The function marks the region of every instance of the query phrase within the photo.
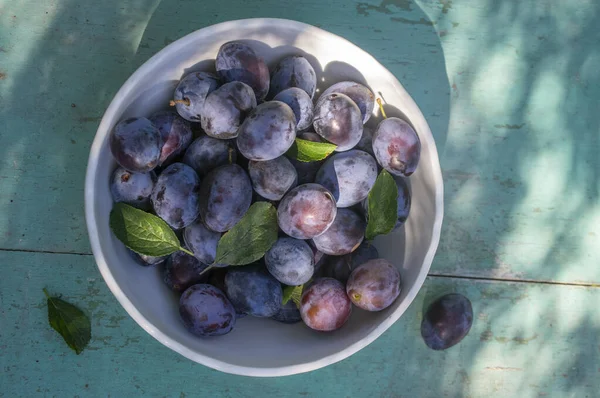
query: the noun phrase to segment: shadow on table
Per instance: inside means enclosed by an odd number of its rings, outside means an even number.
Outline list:
[[[512,0],[482,0],[475,6],[465,1],[367,1],[354,4],[335,2],[312,4],[270,0],[260,3],[238,1],[233,4],[171,0],[112,0],[86,5],[67,0],[51,14],[52,22],[42,33],[20,30],[18,23],[2,24],[0,38],[19,37],[20,48],[13,47],[0,54],[14,60],[0,82],[0,120],[5,121],[0,139],[0,177],[4,188],[0,195],[0,230],[5,232],[1,248],[77,252],[89,252],[83,216],[83,182],[89,147],[101,117],[116,91],[134,70],[165,45],[194,30],[226,20],[255,17],[279,17],[300,20],[340,34],[371,53],[398,78],[419,105],[435,137],[444,173],[446,214],[439,250],[431,273],[469,276],[558,280],[585,279],[600,282],[594,249],[598,238],[599,159],[600,95],[598,4],[570,2],[546,7],[541,3]],[[595,363],[593,346],[543,362],[544,369],[529,381],[543,385],[554,383],[554,374],[564,374],[568,384],[562,391],[574,393],[593,381],[585,366]],[[512,337],[514,344],[533,334],[540,336],[537,345],[552,337],[552,324],[561,311],[571,310],[558,296],[543,303],[530,317],[543,319],[538,322],[523,322],[521,333]],[[489,307],[476,321],[500,323],[515,319],[509,302],[499,300],[498,305]],[[456,396],[469,394],[468,382],[445,386],[443,377],[428,377],[428,390]],[[479,345],[463,343],[459,368],[469,370],[488,346],[483,336]],[[570,328],[573,336],[599,331],[596,323],[583,312],[579,321]],[[38,2],[20,1],[5,7],[6,14],[25,15]],[[420,373],[424,371],[400,357],[397,364],[385,364],[395,371]],[[432,352],[429,361],[447,361],[450,355]],[[395,384],[391,373],[389,391],[402,395],[402,386]],[[351,358],[335,367],[339,370],[347,364],[361,368]],[[454,363],[448,363],[447,374],[458,374]],[[18,51],[27,62],[20,62],[9,51]],[[340,385],[340,394],[351,396],[355,393]],[[445,55],[440,40],[454,51]],[[16,99],[35,99],[34,106]],[[536,208],[525,207],[531,202],[542,203]],[[529,329],[545,325],[545,332]],[[442,292],[427,291],[428,298]],[[419,322],[403,318],[400,322]]]

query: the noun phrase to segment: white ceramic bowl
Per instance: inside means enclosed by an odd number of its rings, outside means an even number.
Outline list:
[[[199,30],[169,45],[146,62],[129,78],[118,92],[104,115],[91,148],[85,186],[86,221],[92,249],[99,269],[109,288],[132,318],[151,335],[166,346],[194,361],[223,372],[252,376],[281,376],[311,371],[344,359],[368,345],[397,321],[411,303],[424,282],[438,245],[443,215],[443,185],[436,147],[429,127],[418,107],[396,78],[370,55],[346,40],[318,28],[294,21],[275,19],[250,19],[222,23]],[[390,308],[378,313],[369,313],[354,308],[350,321],[338,331],[327,334],[312,331],[302,323],[287,325],[270,320],[247,317],[240,320],[232,332],[224,336],[209,338],[198,338],[186,331],[180,322],[176,297],[166,288],[156,269],[137,266],[109,229],[109,213],[113,204],[109,191],[109,177],[115,166],[108,144],[109,132],[118,121],[128,116],[145,116],[166,106],[179,79],[189,70],[210,70],[220,44],[235,39],[258,40],[254,45],[270,66],[285,55],[304,52],[317,71],[321,90],[340,80],[357,80],[366,82],[378,96],[398,109],[389,108],[389,112],[403,114],[416,130],[422,142],[422,153],[417,171],[410,179],[413,198],[410,216],[403,230],[378,239],[374,242],[382,257],[389,259],[401,270],[403,288],[400,296]]]

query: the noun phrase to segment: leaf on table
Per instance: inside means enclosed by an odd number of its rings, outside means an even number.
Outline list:
[[[129,248],[139,254],[156,257],[164,256],[180,250],[187,251],[182,248],[178,239],[174,232],[165,221],[156,216],[133,207],[124,203],[116,203],[110,213],[110,226],[115,236]]]
[[[382,170],[378,176],[375,183],[368,196],[368,221],[365,235],[366,239],[370,240],[381,234],[388,234],[394,227],[397,220],[397,201],[398,195],[396,183],[393,178],[386,170]]]
[[[46,289],[42,289],[47,298],[48,314],[48,319],[50,326],[60,334],[69,347],[75,351],[79,355],[87,345],[91,338],[91,323],[88,317],[77,307],[57,297],[50,297]]]
[[[315,142],[296,138],[294,143],[287,153],[288,156],[299,161],[306,162],[319,161],[324,159],[334,151],[337,147],[336,145],[324,142]]]
[[[215,263],[222,263],[232,265],[244,265],[249,264],[258,260],[268,251],[278,238],[278,227],[276,210],[272,204],[265,202],[256,202],[249,209],[244,216],[235,226],[222,236],[218,243]]]
[[[295,303],[298,308],[299,308],[304,285],[300,285],[298,286],[286,286],[283,290],[283,294],[282,305],[287,304],[290,299]]]

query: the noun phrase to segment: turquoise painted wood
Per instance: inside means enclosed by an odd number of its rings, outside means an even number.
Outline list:
[[[23,0],[17,1],[0,0],[0,118],[3,127],[0,137],[0,227],[2,248],[90,253],[83,218],[83,183],[88,149],[103,111],[126,78],[149,57],[174,40],[201,27],[225,20],[260,16],[294,18],[340,34],[373,54],[401,80],[426,115],[437,140],[446,184],[446,215],[440,249],[432,270],[439,274],[572,282],[600,282],[600,247],[596,243],[600,235],[599,136],[600,126],[600,103],[599,2],[576,2],[499,0],[425,1],[393,0],[350,2],[344,0],[316,1],[211,2],[168,0],[109,0],[100,2]]]
[[[597,1],[441,0],[290,1],[108,0],[98,2],[74,0],[0,0],[0,265],[0,396],[204,396],[268,396],[499,397],[593,397],[600,390],[599,333],[600,235],[600,111],[600,5]],[[420,106],[435,135],[444,175],[446,211],[440,247],[423,291],[401,320],[372,345],[339,364],[306,375],[264,380],[223,375],[181,358],[144,333],[127,315],[107,289],[95,267],[89,247],[83,213],[83,182],[89,147],[102,114],[117,90],[132,72],[165,45],[197,29],[221,21],[252,17],[276,17],[300,20],[339,34],[371,53],[398,77]],[[440,354],[426,349],[418,334],[422,302],[445,291],[463,292],[472,299],[477,316],[472,332],[460,345]],[[81,305],[93,320],[93,340],[82,356],[73,355],[46,323],[43,287]]]
[[[194,363],[169,350],[141,329],[125,312],[111,294],[96,270],[92,256],[5,252],[0,255],[0,262],[10,278],[0,278],[1,305],[0,392],[7,397],[57,396],[166,397],[237,397],[266,396],[289,397],[371,397],[596,397],[599,388],[600,350],[597,337],[600,330],[600,311],[597,288],[519,283],[493,283],[460,279],[431,277],[405,315],[374,343],[350,358],[329,367],[303,375],[272,379],[247,378],[223,374]],[[474,308],[474,325],[468,336],[458,345],[444,352],[431,351],[421,340],[419,330],[423,305],[445,292],[459,292],[471,298]],[[92,339],[88,349],[77,357],[47,324],[44,287],[52,293],[62,293],[65,299],[78,303],[92,319]]]

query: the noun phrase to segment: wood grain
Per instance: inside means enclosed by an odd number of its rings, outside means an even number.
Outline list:
[[[559,284],[600,285],[600,162],[599,158],[600,108],[600,3],[592,1],[440,0],[291,1],[283,0],[213,2],[182,0],[107,0],[100,2],[69,0],[0,0],[0,262],[3,272],[0,282],[0,396],[214,396],[233,397],[252,396],[513,397],[595,397],[600,388],[598,288]],[[61,252],[90,254],[83,212],[83,185],[89,147],[105,109],[126,78],[159,49],[192,31],[222,21],[253,17],[289,18],[316,25],[344,37],[371,53],[396,75],[421,108],[435,136],[444,176],[446,209],[442,237],[431,274],[418,297],[398,323],[370,346],[343,362],[309,374],[277,379],[248,379],[221,374],[183,359],[150,337],[130,319],[105,286],[90,255],[52,254]],[[421,306],[441,292],[462,292],[472,300],[477,317],[472,331],[460,345],[441,353],[428,350],[419,338]],[[81,356],[74,355],[47,324],[42,287],[78,304],[92,317],[93,341]],[[544,281],[558,284],[503,282],[499,279]]]
[[[163,346],[149,335],[130,318],[112,295],[99,275],[91,256],[3,252],[0,257],[4,272],[0,282],[0,364],[2,371],[0,393],[7,397],[56,396],[121,396],[184,397],[211,395],[227,397],[266,396],[364,397],[482,397],[595,396],[599,388],[600,348],[596,340],[600,329],[600,310],[597,305],[598,289],[521,283],[488,283],[449,278],[429,278],[417,298],[397,323],[372,344],[344,361],[311,373],[275,379],[246,378],[219,373],[187,360]],[[471,299],[474,310],[474,325],[466,338],[456,346],[441,353],[428,349],[420,338],[421,310],[437,296],[448,292],[460,292]],[[63,294],[63,298],[81,307],[92,318],[92,339],[88,348],[77,357],[47,323],[47,311],[43,291],[45,286],[51,294]]]
[[[437,139],[446,186],[446,214],[441,244],[432,270],[440,274],[569,282],[600,282],[600,268],[591,265],[600,261],[600,249],[596,243],[600,232],[598,133],[600,126],[600,103],[597,43],[600,39],[597,2],[558,5],[550,0],[527,4],[517,1],[425,1],[391,0],[358,2],[334,1],[264,1],[259,4],[237,0],[229,3],[164,0],[110,1],[85,4],[72,0],[44,2],[1,0],[0,31],[0,120],[4,121],[0,141],[0,248],[89,253],[83,214],[83,182],[89,146],[105,108],[124,80],[142,63],[167,44],[196,29],[225,20],[263,16],[291,18],[319,26],[347,38],[373,54],[400,79],[422,109]]]

